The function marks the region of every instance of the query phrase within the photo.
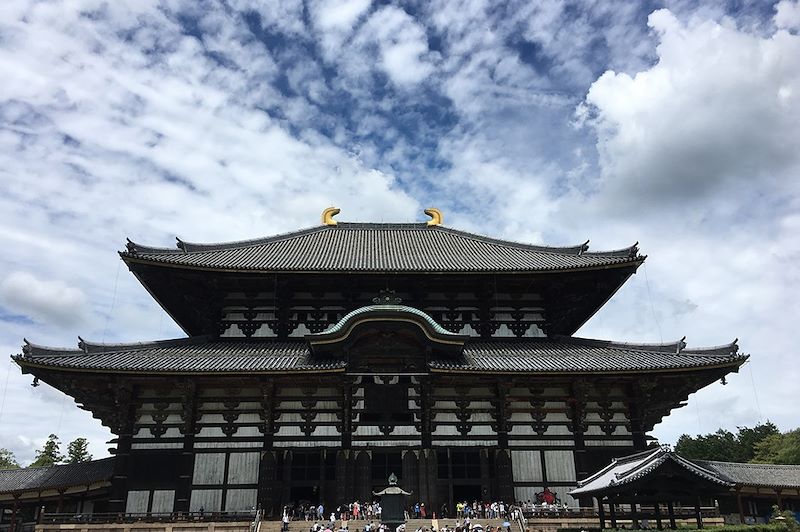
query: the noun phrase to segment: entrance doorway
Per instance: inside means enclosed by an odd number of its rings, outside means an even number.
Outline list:
[[[290,498],[292,503],[296,504],[303,504],[305,505],[310,504],[315,506],[319,504],[317,490],[319,489],[315,486],[293,486],[290,490]]]
[[[476,484],[476,485],[453,484],[453,504],[465,501],[471,503],[474,501],[482,501],[481,486]]]

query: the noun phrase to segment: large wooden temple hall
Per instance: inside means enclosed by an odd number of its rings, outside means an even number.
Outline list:
[[[634,344],[575,337],[574,333],[604,305],[645,260],[636,245],[616,251],[590,251],[586,244],[566,248],[530,245],[473,234],[443,226],[440,211],[428,209],[429,221],[418,223],[346,223],[335,220],[336,209],[327,209],[319,226],[255,240],[202,245],[179,240],[175,249],[154,248],[130,241],[120,256],[142,285],[186,333],[186,338],[128,344],[103,344],[81,339],[76,350],[27,344],[15,359],[23,371],[71,396],[116,435],[107,498],[94,501],[95,510],[122,513],[246,510],[259,506],[271,513],[294,501],[322,502],[328,508],[354,499],[367,500],[395,473],[401,486],[433,509],[458,500],[528,500],[547,487],[566,503],[591,505],[591,499],[573,500],[569,494],[582,480],[614,459],[647,448],[649,431],[694,392],[738,370],[747,358],[734,344],[691,350],[683,341],[661,344]]]

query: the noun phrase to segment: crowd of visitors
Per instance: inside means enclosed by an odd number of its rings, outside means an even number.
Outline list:
[[[355,501],[348,504],[343,504],[331,510],[329,515],[326,515],[326,510],[323,504],[316,505],[302,502],[297,504],[286,506],[282,514],[292,520],[319,521],[328,520],[332,522],[339,520],[343,521],[356,520],[369,520],[381,518],[381,507],[379,501],[367,502],[363,502]]]
[[[457,518],[452,527],[446,524],[442,525],[438,532],[502,532],[511,530],[511,523],[530,517],[562,514],[569,509],[548,488],[536,495],[536,501],[529,500],[507,505],[504,501],[480,502],[476,500],[456,502],[455,513],[451,515],[447,504],[443,504],[438,511],[427,509],[425,502],[416,502],[406,509],[405,519],[442,519]],[[314,521],[309,532],[362,532],[358,529],[349,530],[348,521],[365,521],[363,532],[406,532],[403,524],[402,529],[390,530],[381,522],[382,512],[379,501],[368,502],[354,501],[334,508],[326,516],[326,510],[322,504],[316,505],[309,503],[287,506],[283,513],[284,530],[292,519],[297,520]],[[503,526],[489,526],[485,528],[476,521],[480,519],[493,520],[504,520]],[[414,532],[437,532],[437,530],[420,527]],[[341,524],[337,528],[337,521]]]

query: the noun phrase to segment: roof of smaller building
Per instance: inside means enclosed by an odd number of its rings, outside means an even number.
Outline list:
[[[217,270],[285,272],[417,272],[526,272],[593,269],[629,265],[636,266],[646,258],[639,254],[637,244],[619,250],[588,252],[588,242],[577,246],[555,247],[526,244],[479,235],[437,225],[429,226],[424,223],[351,223],[341,222],[336,225],[325,225],[259,239],[217,244],[195,244],[178,239],[177,249],[150,247],[129,241],[121,256],[128,261]]]
[[[110,480],[113,473],[114,457],[72,464],[57,465],[46,467],[32,467],[16,469],[0,470],[0,493],[21,493],[31,491],[41,491],[49,489],[59,489],[77,486],[84,486],[104,481]]]
[[[609,465],[587,478],[578,482],[578,488],[570,492],[573,497],[590,495],[614,490],[645,478],[666,463],[671,462],[683,468],[688,474],[713,483],[725,488],[731,487],[732,483],[720,477],[713,472],[679,456],[665,447],[660,447],[613,460]]]
[[[782,465],[770,464],[738,463],[714,461],[691,460],[696,464],[706,469],[713,471],[720,477],[736,485],[745,486],[778,487],[800,488],[800,465]]]

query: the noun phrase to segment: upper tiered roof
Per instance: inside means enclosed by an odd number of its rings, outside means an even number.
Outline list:
[[[487,237],[437,225],[392,223],[339,223],[335,225],[325,225],[260,239],[218,244],[197,244],[178,240],[176,249],[149,247],[129,241],[126,250],[120,254],[127,263],[140,262],[190,268],[230,271],[284,272],[432,272],[446,273],[469,272],[540,272],[601,269],[641,264],[645,257],[639,254],[637,245],[618,250],[589,252],[588,243],[567,247],[554,247],[533,245]]]

